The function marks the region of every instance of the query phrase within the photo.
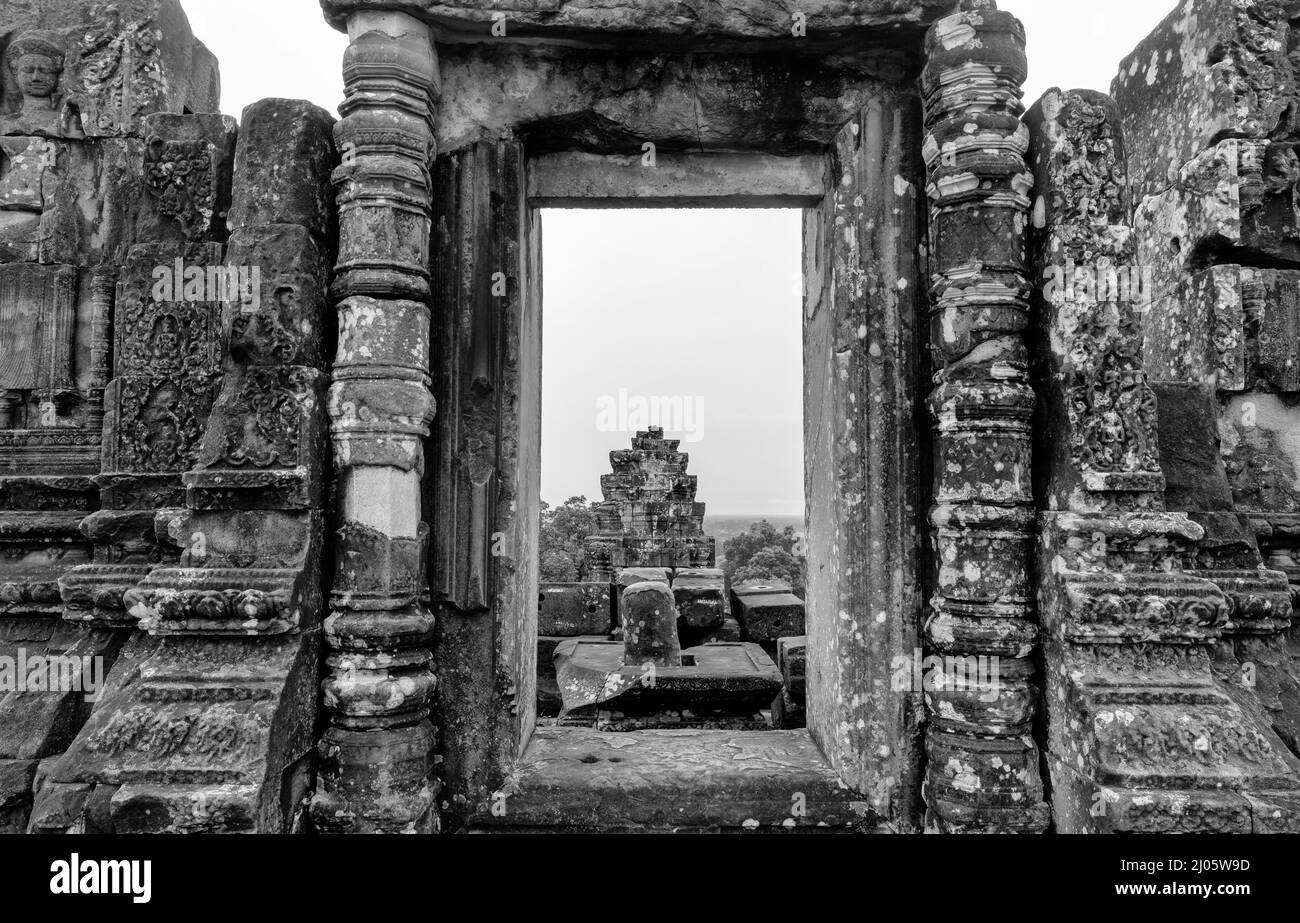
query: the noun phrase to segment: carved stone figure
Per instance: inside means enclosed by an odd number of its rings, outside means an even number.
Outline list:
[[[79,107],[75,100],[61,90],[61,80],[65,67],[65,51],[54,34],[33,31],[19,35],[11,41],[5,53],[4,65],[21,98],[11,111],[0,117],[0,134],[17,135],[48,135],[62,137],[77,137],[81,135]]]

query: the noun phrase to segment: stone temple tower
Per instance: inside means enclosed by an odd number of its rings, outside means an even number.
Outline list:
[[[621,568],[633,567],[697,568],[714,566],[716,558],[715,540],[703,532],[705,504],[696,502],[698,477],[687,474],[690,454],[679,452],[680,440],[665,440],[663,428],[651,427],[648,432],[638,432],[630,450],[613,450],[610,456],[613,473],[600,478],[604,502],[597,507],[599,533],[587,538],[586,555],[592,581],[611,580]]]

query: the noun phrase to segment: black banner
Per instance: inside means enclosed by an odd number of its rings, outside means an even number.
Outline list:
[[[916,913],[935,913],[945,901],[961,916],[1018,908],[1027,915],[1104,907],[1180,911],[1194,903],[1225,912],[1259,899],[1295,908],[1294,860],[1296,840],[1290,837],[877,837],[804,834],[702,836],[567,836],[558,841],[533,835],[494,834],[429,837],[0,837],[0,892],[10,907],[81,911],[107,910],[128,917],[151,913],[319,911],[333,915],[348,909],[374,912],[386,905],[429,901],[431,911],[474,910],[474,900],[487,899],[496,915],[512,901],[541,913],[560,900],[596,913],[616,907],[641,913],[623,900],[652,887],[681,890],[693,905],[714,895],[732,909],[750,904],[769,912],[783,895],[813,914],[848,901],[867,914],[914,903]]]

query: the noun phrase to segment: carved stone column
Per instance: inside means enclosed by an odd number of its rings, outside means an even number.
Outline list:
[[[344,158],[335,176],[340,229],[339,255],[333,292],[338,300],[339,342],[329,403],[336,472],[336,567],[326,628],[329,653],[324,696],[332,721],[320,744],[321,774],[309,813],[318,829],[334,832],[436,832],[436,787],[431,778],[434,731],[427,717],[435,684],[428,645],[433,625],[424,573],[428,530],[421,521],[423,446],[433,414],[429,366],[430,327],[428,266],[433,108],[438,78],[437,59],[428,27],[408,15],[381,11],[354,14],[348,22],[351,43],[343,63],[347,96],[335,136]]]
[[[1037,640],[1030,576],[1034,514],[1031,487],[1031,420],[1034,404],[1023,335],[1028,317],[1026,234],[1032,179],[1025,162],[1029,136],[1022,123],[1021,85],[1027,74],[1023,26],[990,0],[963,0],[958,11],[934,24],[926,38],[927,60],[922,80],[927,134],[924,151],[929,172],[932,341],[937,386],[930,403],[936,420],[934,536],[937,576],[925,631],[929,651],[953,667],[927,683],[927,826],[943,832],[1040,832],[1048,825],[1048,813],[1039,772],[1039,753],[1031,735],[1038,700],[1033,659]]]

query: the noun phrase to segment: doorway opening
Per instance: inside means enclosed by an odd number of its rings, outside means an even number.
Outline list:
[[[435,706],[446,798],[476,826],[600,828],[770,825],[916,827],[921,764],[918,693],[892,682],[898,663],[918,650],[923,581],[920,558],[928,501],[922,481],[928,429],[921,399],[925,336],[921,199],[911,178],[923,175],[914,124],[883,99],[864,107],[827,151],[807,154],[658,152],[656,163],[644,156],[580,151],[529,154],[520,140],[487,141],[437,159],[432,277],[437,283],[436,387],[440,411],[429,451],[430,586],[440,605],[434,644],[441,690]],[[802,308],[780,336],[803,357],[782,364],[802,394],[802,433],[783,448],[803,460],[807,729],[773,730],[758,701],[759,729],[641,725],[629,710],[600,724],[605,683],[620,670],[589,668],[600,681],[579,726],[558,726],[538,710],[538,636],[565,637],[548,628],[539,578],[541,505],[596,491],[608,456],[607,484],[624,492],[604,514],[613,541],[581,555],[608,596],[578,600],[571,614],[584,636],[603,637],[621,663],[628,638],[615,638],[615,570],[647,566],[671,573],[639,582],[650,601],[643,623],[678,609],[675,581],[718,562],[718,526],[693,506],[703,500],[712,514],[746,515],[718,498],[742,483],[719,451],[719,405],[679,379],[620,386],[637,354],[649,368],[697,347],[704,357],[754,338],[711,329],[709,311],[667,322],[672,292],[643,307],[620,343],[557,361],[555,330],[542,331],[560,266],[542,251],[569,209],[597,209],[631,221],[660,209],[684,209],[698,223],[713,209],[746,209],[751,223],[766,209],[798,210],[801,223]],[[555,385],[542,380],[560,370],[581,378],[610,357],[617,374],[576,403],[588,435],[615,437],[580,453],[591,479],[569,488],[548,486],[566,436],[549,434],[543,467],[543,401],[556,402]],[[573,321],[585,337],[628,301],[628,289],[655,289],[656,279],[620,283]],[[675,560],[639,536],[626,546],[625,525],[663,525],[679,531]],[[698,274],[725,296],[758,271],[747,265],[729,274],[707,263]],[[755,423],[743,431],[756,448],[731,467],[755,475],[772,451]],[[650,405],[636,405],[634,389],[667,398],[668,432],[651,425]],[[653,478],[670,508],[624,509]],[[630,235],[639,261],[668,245],[653,235]],[[687,653],[733,642],[683,632]],[[575,289],[591,286],[590,255],[578,250]],[[652,700],[651,715],[690,711],[680,700]],[[773,283],[794,302],[795,273],[785,271]],[[762,353],[749,345],[744,372],[763,371]],[[687,257],[677,253],[659,273],[671,280]],[[808,796],[791,817],[792,792]],[[659,687],[667,662],[648,678]],[[651,643],[669,633],[656,621]]]
[[[805,722],[805,591],[802,210],[790,208],[542,208],[543,301],[542,502],[539,545],[538,724],[620,731],[673,729],[760,730],[804,728]],[[644,608],[676,610],[672,616],[646,624]]]

